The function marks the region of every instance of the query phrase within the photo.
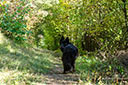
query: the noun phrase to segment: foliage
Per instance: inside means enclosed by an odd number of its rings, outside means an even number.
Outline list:
[[[124,49],[126,46],[126,41],[127,43],[126,36],[128,36],[124,33],[126,33],[125,20],[123,10],[124,3],[120,0],[114,0],[107,1],[109,0],[99,1],[100,0],[93,1],[89,0],[73,1],[67,0],[69,1],[64,0],[60,0],[60,3],[57,4],[52,6],[51,8],[45,9],[49,12],[48,16],[45,17],[44,24],[42,25],[46,26],[44,28],[45,46],[50,49],[57,49],[58,47],[60,36],[62,35],[70,37],[70,39],[74,44],[78,46],[80,50],[85,50],[94,51],[95,49],[99,49],[105,51],[106,49],[106,51],[118,49]]]
[[[1,31],[8,37],[12,39],[21,40],[29,39],[27,41],[32,43],[31,44],[52,50],[55,50],[59,48],[59,40],[62,35],[67,36],[69,37],[71,42],[73,43],[79,48],[80,52],[87,51],[94,51],[99,50],[106,51],[110,51],[110,49],[113,53],[115,49],[125,49],[127,45],[127,36],[125,23],[126,21],[124,15],[123,6],[124,8],[124,3],[120,0],[109,0],[111,1],[105,0],[101,1],[97,0],[93,1],[89,0],[80,0],[76,1],[66,0],[42,1],[44,0],[31,1],[31,3],[30,3],[26,0],[21,1],[17,0],[18,1],[13,1],[8,3],[7,1],[1,1],[0,8],[1,15],[0,22]],[[31,29],[32,35],[27,35],[30,34]],[[127,4],[126,2],[126,6],[127,8]],[[28,5],[31,4],[32,6]]]
[[[30,6],[29,6],[27,1],[25,0],[18,0],[16,1],[1,1],[1,2],[0,6],[2,15],[0,17],[1,18],[0,21],[1,32],[5,34],[8,38],[10,38],[14,40],[20,41],[25,40],[25,36],[29,34],[30,32],[27,28],[26,22],[28,21],[24,18],[28,16],[28,13],[30,9]]]
[[[81,56],[78,59],[76,63],[77,72],[81,77],[82,81],[90,81],[99,84],[99,82],[109,84],[113,83],[120,84],[114,78],[122,78],[127,77],[128,73],[126,71],[123,66],[121,66],[117,58],[113,58],[113,54],[117,51],[123,49],[127,49],[128,45],[128,35],[126,31],[127,25],[126,13],[125,13],[128,9],[128,3],[121,2],[125,0],[34,0],[2,0],[0,3],[0,32],[4,33],[6,37],[12,40],[16,40],[16,43],[20,41],[22,45],[25,45],[25,47],[21,46],[16,46],[11,44],[11,45],[7,43],[3,43],[0,35],[0,47],[0,71],[6,74],[6,72],[12,74],[4,79],[4,83],[11,84],[22,84],[19,82],[23,82],[23,84],[32,84],[32,82],[40,82],[42,78],[40,74],[48,73],[54,64],[53,62],[55,57],[51,55],[54,55],[59,57],[62,55],[59,49],[59,41],[61,36],[68,37],[72,43],[79,48],[79,52]],[[27,41],[30,45],[40,47],[51,50],[55,50],[54,53],[50,51],[30,48],[28,48],[27,44],[23,43]],[[106,57],[101,60],[101,56],[93,57],[95,56],[85,56],[85,54],[96,54],[104,51]],[[112,78],[111,81],[107,80],[104,80],[104,78]],[[10,43],[10,41],[2,40],[5,41]],[[95,52],[89,52],[93,50]],[[125,10],[125,5],[127,10]]]
[[[116,79],[121,79],[123,76],[123,78],[127,78],[128,76],[127,77],[128,73],[127,70],[125,70],[123,66],[120,65],[118,60],[115,58],[111,59],[107,59],[103,61],[102,61],[97,58],[93,56],[80,56],[77,60],[76,65],[77,74],[78,72],[81,76],[81,79],[85,82],[90,81],[95,84],[97,84],[102,81],[102,83],[107,84],[119,84],[123,83],[123,80],[122,80],[118,82]]]

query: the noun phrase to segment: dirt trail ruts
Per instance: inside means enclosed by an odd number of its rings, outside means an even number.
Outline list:
[[[79,75],[75,73],[62,74],[63,70],[62,63],[60,59],[56,59],[57,62],[53,64],[56,66],[47,74],[43,75],[44,77],[43,83],[47,85],[47,84],[50,85],[48,84],[53,85],[61,85],[59,84],[63,85],[61,84],[66,85],[78,85],[79,84],[78,80],[79,82]]]

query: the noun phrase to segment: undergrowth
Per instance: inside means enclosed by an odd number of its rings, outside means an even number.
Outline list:
[[[14,45],[9,42],[8,43],[0,44],[0,85],[2,84],[13,85],[18,85],[16,84],[24,85],[33,84],[37,85],[38,83],[43,82],[43,78],[42,74],[45,74],[49,72],[50,70],[50,69],[54,68],[54,64],[55,62],[54,58],[55,58],[50,51],[37,49],[30,48],[26,48]]]
[[[54,67],[56,62],[58,62],[55,59],[55,56],[59,56],[57,58],[60,56],[62,56],[62,54],[59,50],[55,52],[50,51],[37,48],[24,47],[19,45],[13,44],[9,41],[7,39],[5,43],[5,40],[3,44],[1,41],[0,46],[0,85],[2,84],[13,85],[37,85],[43,82],[44,78],[43,74],[48,74]],[[85,83],[89,82],[92,84],[102,85],[107,84],[126,84],[128,83],[128,79],[125,80],[125,78],[128,78],[128,73],[127,69],[124,68],[116,58],[110,58],[102,60],[101,60],[94,56],[88,55],[90,56],[83,55],[85,56],[79,56],[76,61],[76,72],[79,76],[80,74],[80,80]],[[1,37],[2,41],[4,40]]]
[[[102,85],[107,84],[115,84],[113,85],[118,84],[116,85],[120,84],[124,84],[128,83],[128,80],[127,79],[125,80],[123,79],[127,78],[128,78],[128,73],[126,69],[122,66],[120,64],[118,60],[119,59],[113,58],[108,59],[104,60],[101,60],[96,57],[92,56],[80,56],[77,60],[76,65],[76,69],[78,74],[80,74],[81,80],[83,80],[85,82],[90,82],[94,84]]]

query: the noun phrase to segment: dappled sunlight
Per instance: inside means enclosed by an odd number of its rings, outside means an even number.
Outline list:
[[[48,50],[43,52],[43,50],[38,51],[33,49],[32,48],[28,50],[27,48],[22,48],[16,47],[11,44],[1,44],[0,47],[0,77],[1,84],[14,84],[12,83],[23,84],[30,83],[30,82],[34,84],[39,83],[40,83],[42,79],[43,81],[43,76],[39,75],[36,74],[42,74],[42,75],[47,73],[51,71],[50,68],[51,70],[54,66],[55,61],[54,61],[53,57],[54,58],[49,52],[48,54]]]
[[[0,44],[4,44],[6,41],[6,39],[2,33],[0,31]]]
[[[4,85],[5,84],[11,85],[14,84],[21,85],[25,85],[27,84],[25,83],[30,84],[30,82],[34,84],[36,84],[36,82],[40,83],[42,81],[40,80],[44,78],[41,76],[28,73],[24,72],[21,72],[17,70],[13,70],[5,69],[1,71],[0,74],[0,84]]]
[[[52,63],[53,61],[49,59],[47,59],[51,57],[52,59],[52,55],[43,53],[41,54],[35,53],[31,51],[33,50],[27,50],[29,51],[28,53],[24,52],[24,50],[21,51],[23,52],[20,51],[22,53],[18,53],[19,51],[17,52],[17,51],[13,53],[14,52],[10,52],[6,53],[6,52],[2,54],[0,54],[1,58],[1,66],[4,66],[2,67],[6,66],[11,69],[13,69],[24,70],[22,69],[32,72],[36,73],[34,72],[44,73],[45,71],[48,72],[52,65]],[[2,56],[4,56],[7,58],[2,58]],[[32,54],[29,54],[30,53]],[[3,62],[5,63],[2,63]]]
[[[14,50],[11,46],[12,45],[8,45],[7,48],[11,53],[15,52],[15,48]]]
[[[56,85],[60,84],[71,85],[116,85],[128,85],[128,23],[127,11],[128,9],[128,0],[1,0],[0,3],[0,85],[47,85],[51,84]]]
[[[11,78],[11,80],[16,79],[14,78],[18,75],[21,75],[22,73],[15,70],[10,70],[6,69],[1,72],[0,73],[0,80],[1,82],[0,83],[3,84],[7,83]],[[9,84],[9,83],[8,82],[8,84]],[[10,82],[10,84],[11,84],[11,83]]]

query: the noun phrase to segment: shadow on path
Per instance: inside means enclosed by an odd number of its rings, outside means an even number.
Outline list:
[[[55,67],[50,71],[51,72],[42,76],[45,76],[45,81],[44,79],[43,83],[50,84],[67,84],[65,85],[69,84],[67,85],[72,84],[78,84],[79,78],[78,74],[74,73],[62,74],[63,70],[62,64],[61,60],[57,59],[57,63],[54,63],[54,65]]]

